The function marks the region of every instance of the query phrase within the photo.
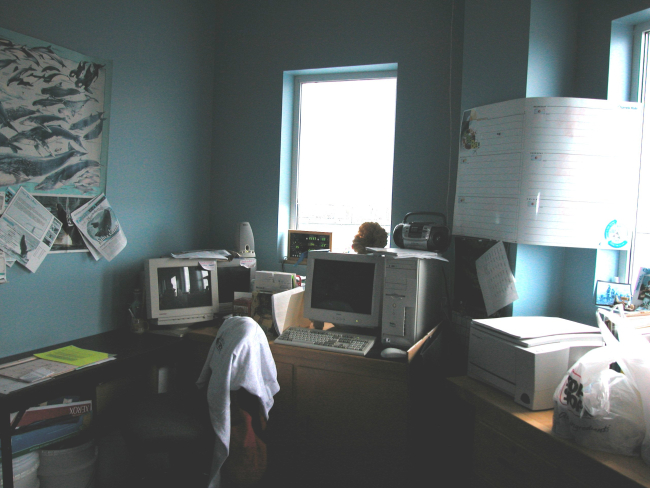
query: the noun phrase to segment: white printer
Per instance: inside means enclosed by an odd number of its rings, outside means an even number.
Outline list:
[[[585,353],[604,344],[598,328],[559,318],[547,317],[505,317],[505,318],[473,320],[470,331],[468,362],[468,376],[489,384],[514,397],[515,402],[532,410],[541,410],[553,408],[553,395],[560,381],[569,368]]]

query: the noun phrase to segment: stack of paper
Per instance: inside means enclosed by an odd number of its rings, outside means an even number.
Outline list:
[[[592,338],[601,334],[599,328],[556,317],[528,316],[518,316],[489,319],[474,319],[471,327],[479,327],[506,341],[525,347],[557,342],[578,341]]]
[[[57,362],[40,359],[33,357],[25,361],[13,363],[0,369],[0,376],[20,381],[26,383],[32,383],[47,378],[75,370],[74,366],[64,364]]]
[[[28,384],[48,379],[55,376],[96,364],[115,359],[115,355],[78,348],[73,345],[61,348],[32,356],[13,362],[0,365],[0,393],[7,393],[20,389]]]

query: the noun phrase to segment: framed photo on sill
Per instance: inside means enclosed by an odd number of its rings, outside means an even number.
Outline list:
[[[618,283],[598,280],[596,284],[595,299],[595,304],[599,306],[613,306],[619,303],[631,303],[632,297],[632,292],[631,285],[627,283]]]

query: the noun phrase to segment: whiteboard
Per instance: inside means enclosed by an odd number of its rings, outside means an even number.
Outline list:
[[[553,97],[519,99],[480,107],[465,111],[461,125],[458,172],[453,230],[454,235],[494,239],[515,243],[586,248],[628,249],[635,226],[641,148],[642,104],[601,100]]]

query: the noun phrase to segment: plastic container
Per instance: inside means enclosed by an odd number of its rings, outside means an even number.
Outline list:
[[[38,450],[30,453],[14,458],[12,463],[13,467],[13,480],[15,488],[39,488],[39,480],[37,476],[37,472],[40,463]],[[0,466],[0,487],[3,487],[2,470]]]
[[[92,440],[82,445],[67,449],[49,450],[41,450],[40,465],[38,472],[38,477],[40,481],[40,488],[93,488],[95,481],[95,477],[98,454],[98,449]]]

